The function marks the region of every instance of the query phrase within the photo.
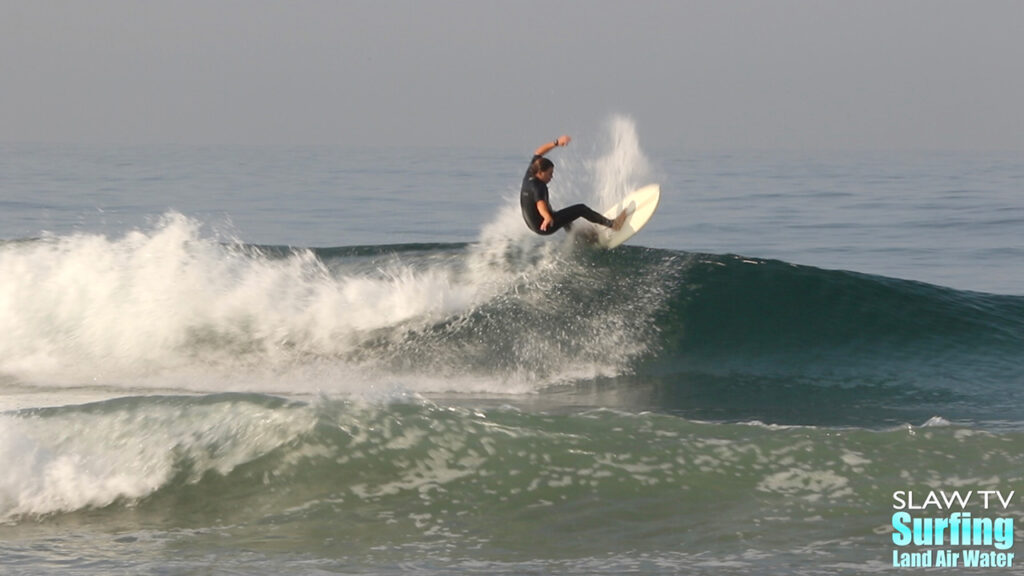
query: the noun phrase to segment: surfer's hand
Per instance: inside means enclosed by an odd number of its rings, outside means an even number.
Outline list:
[[[540,230],[542,231],[546,231],[554,224],[554,220],[550,218],[545,218],[541,224],[540,226]]]
[[[567,135],[563,135],[556,139],[555,144],[559,146],[563,147],[567,145],[571,142],[571,137]]]

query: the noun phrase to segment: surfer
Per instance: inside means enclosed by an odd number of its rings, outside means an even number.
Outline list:
[[[563,135],[553,141],[546,143],[537,148],[523,180],[521,192],[521,206],[524,219],[531,230],[540,235],[549,235],[561,228],[570,229],[572,222],[581,217],[591,222],[617,230],[621,229],[626,216],[625,210],[612,221],[584,204],[576,204],[558,211],[553,211],[548,198],[548,183],[552,180],[554,172],[554,163],[543,155],[558,147],[564,147],[572,140],[569,136]]]

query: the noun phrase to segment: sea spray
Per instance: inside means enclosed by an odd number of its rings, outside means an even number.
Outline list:
[[[597,204],[602,212],[605,207],[613,205],[629,193],[642,186],[651,183],[652,173],[652,165],[641,149],[639,137],[634,120],[624,116],[615,116],[607,123],[607,150],[601,157],[589,163],[594,176]]]

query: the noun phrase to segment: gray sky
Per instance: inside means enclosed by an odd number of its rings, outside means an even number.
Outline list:
[[[529,146],[562,133],[596,132],[613,113],[633,117],[644,148],[721,149],[971,149],[1024,151],[1024,1],[924,0],[553,1],[427,0],[406,1],[116,0],[0,0],[0,142],[208,143]]]

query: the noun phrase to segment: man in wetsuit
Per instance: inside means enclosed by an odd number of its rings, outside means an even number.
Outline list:
[[[622,227],[626,214],[624,210],[613,222],[584,204],[576,204],[558,211],[553,211],[549,202],[548,184],[553,177],[554,165],[544,155],[556,147],[565,146],[572,140],[569,136],[564,135],[553,141],[543,144],[536,150],[523,180],[521,192],[521,206],[524,219],[531,230],[540,235],[550,235],[562,228],[569,229],[572,222],[581,217],[591,222],[618,230]]]

